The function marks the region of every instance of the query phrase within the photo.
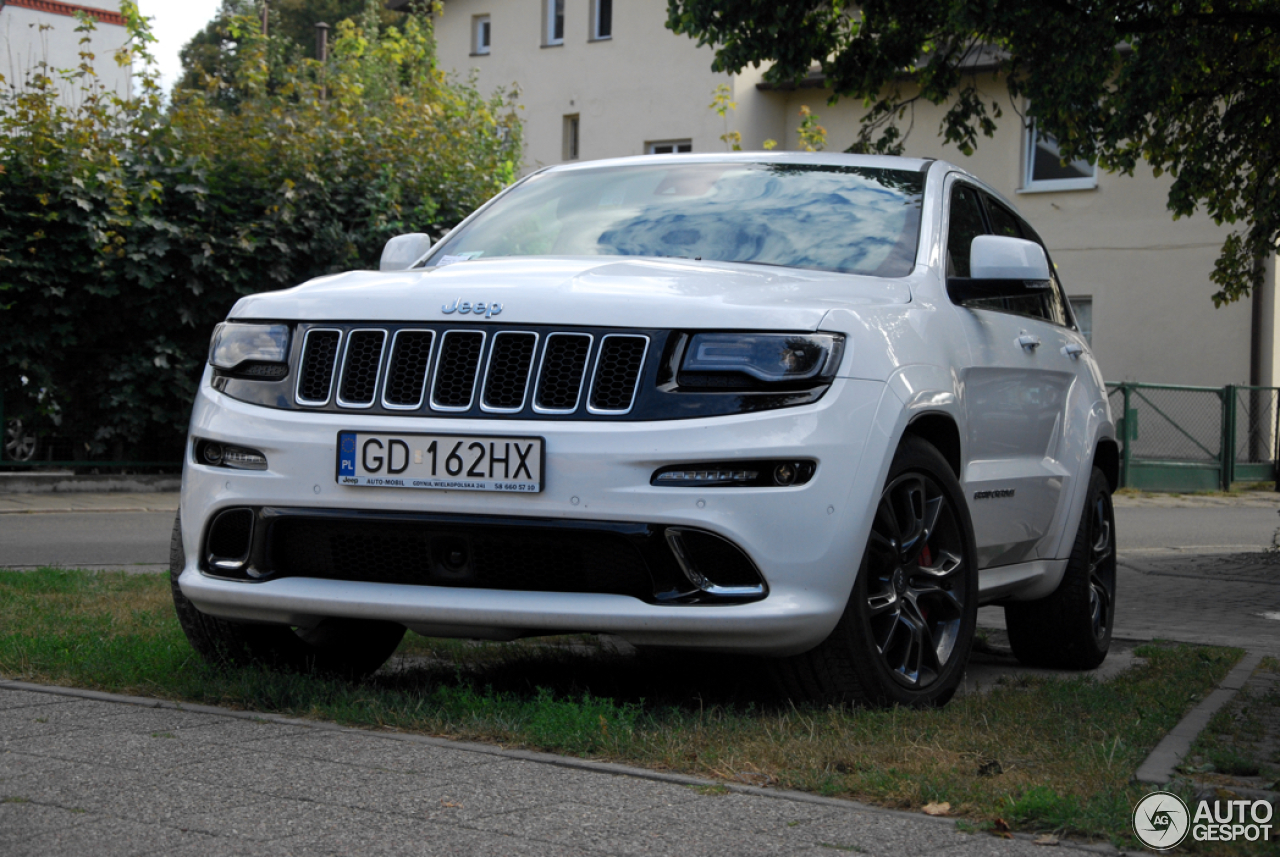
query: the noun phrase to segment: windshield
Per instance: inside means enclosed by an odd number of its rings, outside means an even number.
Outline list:
[[[924,174],[910,171],[824,165],[682,162],[555,172],[538,175],[517,186],[433,253],[427,265],[442,265],[474,259],[517,256],[632,256],[669,257],[763,264],[890,277],[906,276],[914,265],[924,183]]]

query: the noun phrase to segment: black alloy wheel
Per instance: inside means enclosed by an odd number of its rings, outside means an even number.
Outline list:
[[[773,671],[781,691],[792,698],[835,704],[847,702],[878,707],[898,705],[922,707],[945,705],[960,684],[973,642],[977,612],[977,560],[971,522],[961,486],[946,459],[928,442],[909,434],[897,450],[875,509],[871,530],[846,608],[830,635],[811,651],[775,661]]]
[[[925,473],[910,473],[897,478],[884,490],[874,520],[863,573],[867,588],[861,604],[879,656],[892,678],[907,689],[923,690],[936,682],[957,654],[957,643],[965,613],[964,576],[969,573],[964,556],[964,545],[954,511],[940,487]]]
[[[1110,495],[1105,492],[1099,492],[1090,498],[1090,505],[1086,511],[1089,521],[1089,556],[1088,560],[1090,625],[1096,642],[1102,644],[1109,642],[1114,611],[1115,567],[1115,549],[1113,540],[1114,520]]]
[[[1053,594],[1035,601],[1006,603],[1005,612],[1011,647],[1018,660],[1029,665],[1078,670],[1094,669],[1102,663],[1108,652],[1114,624],[1116,604],[1116,528],[1109,483],[1102,471],[1093,467],[1082,513],[1063,578]]]

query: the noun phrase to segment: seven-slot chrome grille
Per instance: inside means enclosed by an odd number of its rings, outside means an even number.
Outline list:
[[[557,331],[493,328],[419,329],[369,325],[349,326],[315,326],[302,333],[294,400],[298,406],[342,411],[368,409],[380,404],[387,411],[409,414],[464,414],[478,408],[482,413],[568,415],[579,413],[606,416],[627,415],[635,405],[650,346],[650,336],[640,333]]]

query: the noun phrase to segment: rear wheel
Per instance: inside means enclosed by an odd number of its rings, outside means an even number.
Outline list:
[[[908,436],[897,451],[878,504],[868,542],[846,610],[830,636],[810,652],[778,661],[774,667],[783,689],[789,696],[827,702],[850,702],[874,706],[940,706],[950,699],[960,682],[971,647],[976,623],[977,599],[976,561],[971,523],[959,483],[942,455],[926,441]]]
[[[1104,474],[1095,467],[1091,475],[1086,501],[1067,568],[1057,590],[1046,598],[1030,602],[1011,602],[1004,607],[1011,647],[1016,657],[1025,664],[1070,669],[1093,669],[1103,662],[1109,649],[1114,619],[1116,584],[1115,522],[1109,486]]]
[[[337,618],[326,618],[312,629],[297,629],[287,626],[237,622],[200,613],[182,593],[177,581],[186,563],[178,513],[171,540],[171,591],[180,625],[194,649],[208,662],[221,666],[262,665],[282,670],[361,678],[377,670],[397,648],[406,629],[397,623]]]

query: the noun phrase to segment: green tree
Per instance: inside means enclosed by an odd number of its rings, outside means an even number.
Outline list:
[[[223,0],[222,6],[213,19],[181,49],[180,58],[184,72],[176,86],[185,89],[204,89],[210,79],[225,80],[229,69],[234,65],[239,40],[232,31],[235,19],[253,16],[261,18],[264,2],[268,9],[268,31],[274,40],[276,66],[300,58],[317,59],[315,24],[322,22],[330,24],[332,36],[340,22],[361,19],[368,13],[374,16],[379,27],[395,26],[404,16],[385,8],[385,4],[363,0]],[[227,101],[234,102],[234,96],[228,96]]]
[[[421,13],[404,18],[400,27],[379,28],[376,17],[339,23],[326,66],[304,58],[272,69],[268,59],[277,50],[253,15],[230,18],[229,31],[237,41],[218,82],[242,95],[229,107],[215,88],[178,90],[166,108],[146,49],[151,37],[132,0],[121,3],[131,38],[117,59],[133,63],[135,96],[126,99],[104,89],[94,73],[88,40],[94,22],[81,15],[84,51],[79,69],[39,68],[22,82],[0,82],[0,339],[0,377],[9,415],[36,410],[61,420],[60,434],[75,439],[74,457],[179,461],[192,393],[203,366],[211,329],[243,294],[291,286],[320,274],[376,266],[382,246],[393,235],[416,230],[440,235],[513,179],[521,154],[521,129],[508,99],[449,82],[435,64],[431,18]],[[77,98],[59,98],[64,81],[79,85]]]
[[[1086,158],[1108,170],[1130,175],[1141,160],[1173,177],[1167,203],[1176,218],[1203,208],[1216,223],[1235,225],[1214,268],[1216,306],[1243,298],[1262,283],[1263,262],[1280,240],[1280,5],[1276,0],[977,0],[669,0],[668,28],[715,47],[714,70],[735,73],[750,65],[771,64],[764,77],[775,83],[800,82],[816,65],[834,96],[864,101],[867,111],[849,151],[899,153],[904,143],[903,125],[917,101],[947,106],[939,133],[966,154],[977,146],[979,134],[991,136],[1003,114],[999,101],[984,101],[973,66],[993,67],[1014,105],[1029,102],[1028,119],[1058,140],[1065,159]]]

